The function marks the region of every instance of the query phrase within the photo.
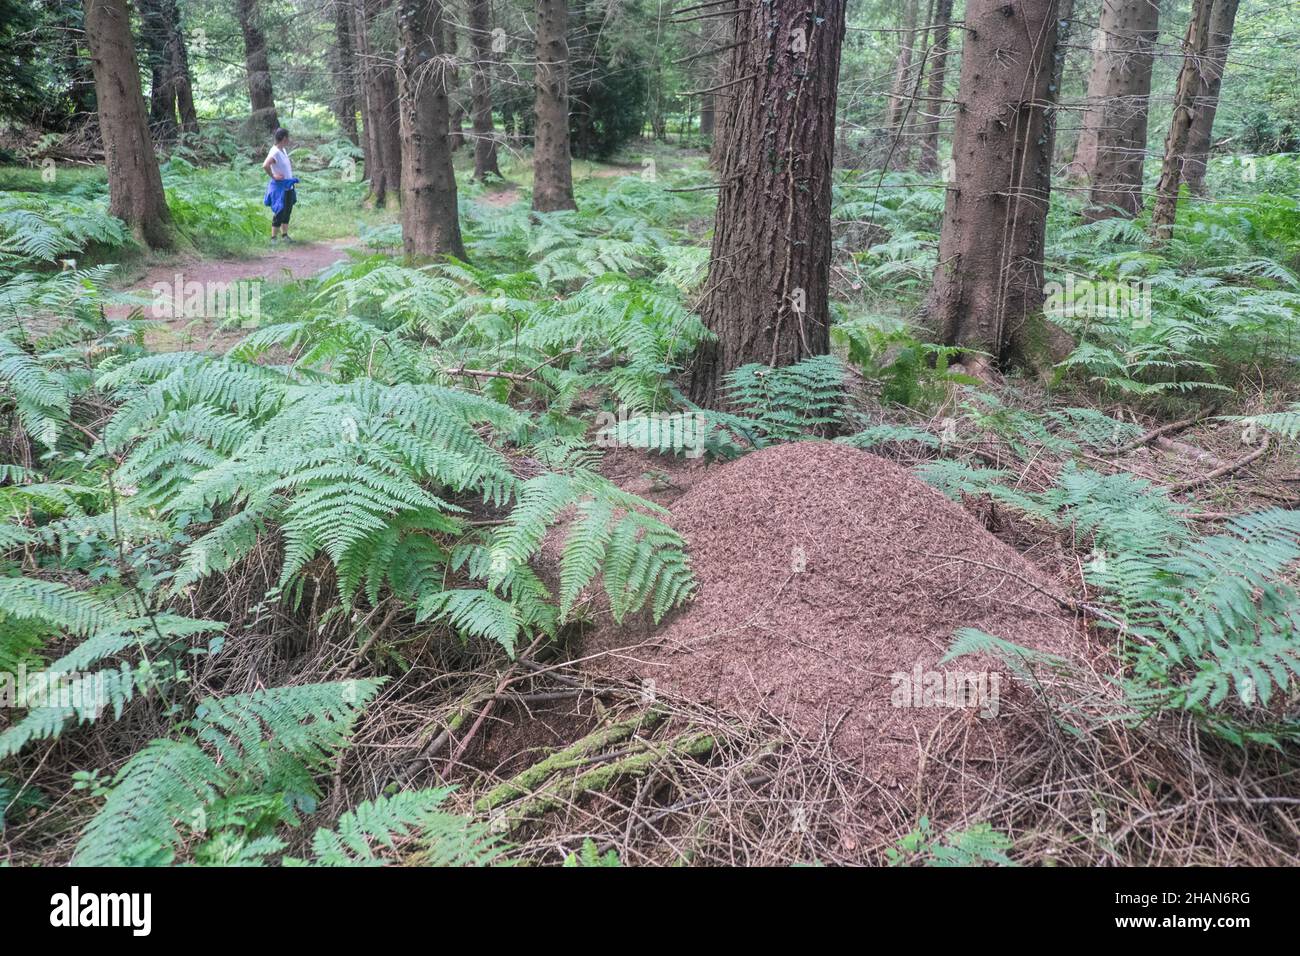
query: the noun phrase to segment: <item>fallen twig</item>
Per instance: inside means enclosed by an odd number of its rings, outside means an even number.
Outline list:
[[[1217,406],[1211,406],[1201,410],[1196,415],[1160,426],[1125,444],[1112,449],[1100,449],[1100,454],[1113,456],[1127,453],[1145,445],[1159,438],[1182,431],[1198,423],[1211,415],[1217,410]]]
[[[1236,472],[1262,457],[1270,448],[1269,438],[1265,436],[1260,447],[1244,457],[1215,469],[1200,477],[1172,485],[1169,489],[1170,493],[1179,493],[1201,487],[1219,478]]]

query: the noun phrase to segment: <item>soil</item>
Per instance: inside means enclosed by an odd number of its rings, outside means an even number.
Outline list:
[[[314,275],[345,256],[345,249],[356,240],[337,240],[332,242],[278,244],[263,255],[245,259],[208,259],[196,257],[182,257],[165,264],[153,266],[122,290],[149,300],[143,305],[122,303],[111,305],[105,310],[110,319],[119,320],[126,318],[133,309],[142,309],[145,316],[149,317],[156,285],[166,283],[169,289],[179,281],[185,283],[232,283],[242,280],[278,280],[306,278]],[[152,348],[163,351],[197,350],[223,352],[244,337],[248,330],[224,328],[219,320],[179,318],[160,320],[160,328],[150,333],[148,343]]]
[[[478,197],[478,201],[484,205],[496,208],[503,208],[512,205],[519,200],[521,194],[519,188],[512,184],[490,189]]]
[[[668,456],[645,450],[625,447],[605,449],[600,466],[601,473],[622,489],[660,505],[669,507],[718,467],[702,457]]]
[[[654,681],[655,690],[714,704],[741,717],[767,712],[810,738],[831,736],[834,749],[885,786],[913,785],[921,756],[934,757],[935,740],[957,741],[963,758],[985,759],[1001,749],[1014,724],[1000,716],[1021,691],[1000,664],[975,656],[940,665],[957,629],[970,626],[1029,648],[1068,657],[1084,657],[1082,628],[1035,587],[1060,595],[1061,589],[961,508],[899,466],[866,452],[828,442],[801,442],[758,451],[731,463],[691,473],[691,486],[672,503],[672,523],[686,537],[699,586],[693,602],[661,626],[598,624],[582,649],[594,674]],[[982,692],[928,702],[922,693],[935,672],[948,676],[983,671]]]

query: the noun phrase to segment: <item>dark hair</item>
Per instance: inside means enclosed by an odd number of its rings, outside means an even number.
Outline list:
[[[273,136],[276,143],[280,143],[281,142],[289,137],[289,131],[282,127],[275,129]]]

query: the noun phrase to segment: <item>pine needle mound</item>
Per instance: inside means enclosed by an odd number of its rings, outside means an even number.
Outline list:
[[[885,786],[913,786],[919,758],[984,761],[1001,751],[1013,724],[1009,703],[1024,695],[1004,666],[981,655],[940,663],[959,628],[973,628],[1043,653],[1079,658],[1083,639],[1072,620],[1043,592],[1062,593],[1017,552],[993,536],[963,509],[892,462],[847,446],[826,442],[802,442],[771,447],[722,466],[694,487],[673,506],[673,526],[687,538],[699,587],[693,602],[660,629],[600,628],[584,647],[595,671],[653,681],[653,691],[718,705],[741,716],[768,713],[811,738],[832,737],[833,748]]]

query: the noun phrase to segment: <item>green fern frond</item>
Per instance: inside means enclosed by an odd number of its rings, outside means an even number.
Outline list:
[[[312,841],[313,865],[336,867],[378,866],[395,860],[399,840],[420,846],[418,857],[422,865],[463,867],[490,865],[499,858],[502,848],[486,826],[439,809],[452,788],[400,792],[362,803],[356,809],[342,814],[333,828],[318,828]]]

